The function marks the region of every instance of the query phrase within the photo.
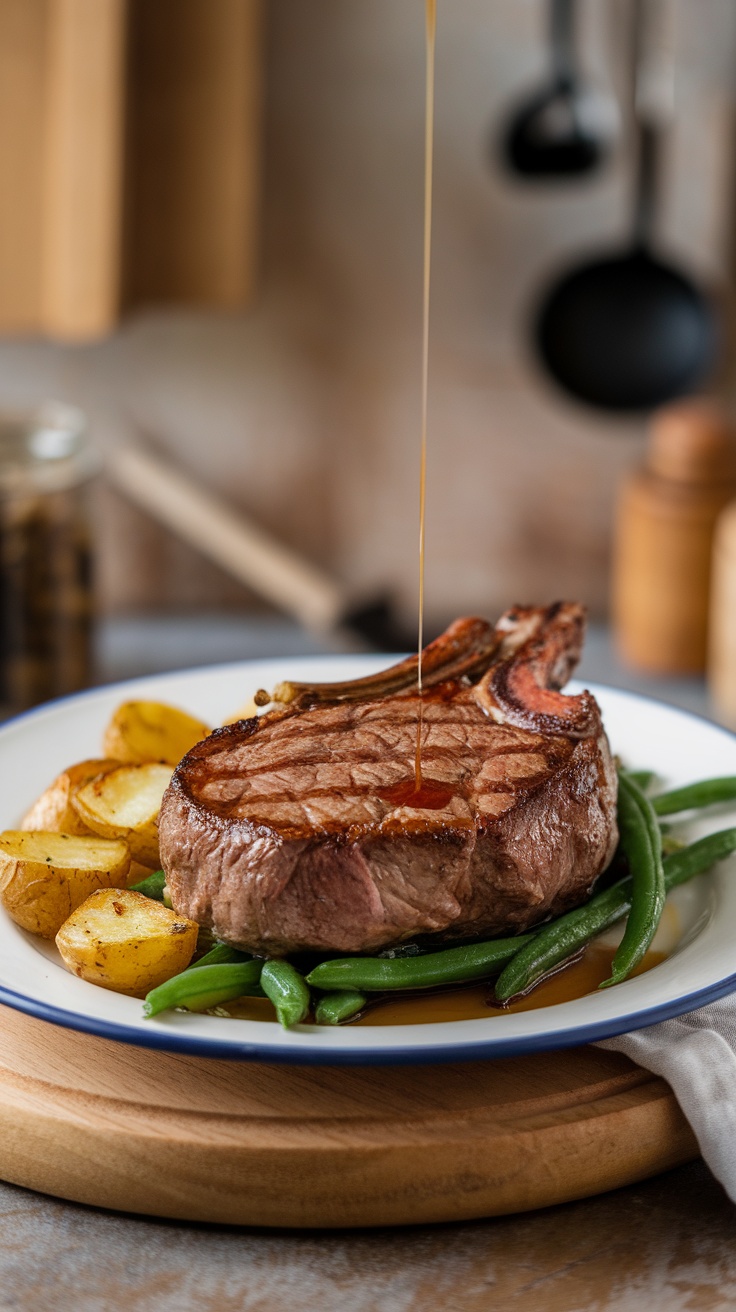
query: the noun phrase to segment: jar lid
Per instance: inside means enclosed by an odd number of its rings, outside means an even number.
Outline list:
[[[719,483],[736,479],[736,444],[733,425],[728,416],[712,402],[699,398],[680,402],[662,409],[655,414],[651,424],[646,466],[655,474],[674,481],[697,483]]]
[[[37,493],[54,492],[70,488],[89,479],[99,469],[99,460],[89,440],[86,417],[80,409],[57,401],[48,401],[34,409],[23,411],[0,411],[0,497],[6,498]]]

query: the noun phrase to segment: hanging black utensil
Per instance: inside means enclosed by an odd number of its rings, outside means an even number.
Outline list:
[[[543,361],[557,382],[578,398],[604,409],[623,411],[647,410],[695,389],[715,362],[719,337],[713,305],[685,273],[658,258],[652,250],[655,221],[662,130],[656,117],[643,105],[642,0],[636,0],[634,42],[637,76],[638,169],[632,242],[626,251],[601,256],[581,265],[554,284],[544,300],[536,329],[537,345]]]
[[[545,179],[578,176],[596,168],[608,151],[615,124],[615,115],[610,102],[585,84],[578,70],[575,43],[575,16],[576,0],[550,0],[550,43],[552,72],[549,81],[513,113],[502,138],[503,155],[508,166],[514,173],[529,178]]]

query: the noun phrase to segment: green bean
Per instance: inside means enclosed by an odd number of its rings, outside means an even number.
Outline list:
[[[151,1018],[168,1009],[182,1007],[192,1011],[203,1011],[250,993],[258,983],[263,963],[258,959],[242,963],[201,966],[180,973],[147,994],[144,1004],[144,1017]]]
[[[130,886],[130,891],[136,891],[151,899],[159,901],[163,901],[164,897],[164,891],[166,884],[166,876],[162,869],[153,873],[143,880],[136,884]]]
[[[325,994],[318,1002],[315,1009],[315,1021],[321,1025],[336,1025],[351,1019],[365,1007],[367,999],[364,994],[356,990],[343,990]]]
[[[417,956],[391,959],[375,957],[350,957],[321,962],[307,977],[307,984],[327,989],[353,989],[370,992],[403,989],[419,989],[447,983],[452,984],[491,976],[515,955],[523,945],[531,941],[532,935],[504,938]]]
[[[311,995],[303,976],[289,962],[282,960],[271,960],[264,963],[260,978],[261,987],[274,1005],[279,1021],[284,1028],[289,1028],[302,1022],[308,1014],[311,1006]]]
[[[520,950],[504,970],[496,983],[495,992],[498,999],[503,1002],[518,994],[526,992],[544,976],[582,949],[592,939],[626,915],[630,908],[632,880],[627,878],[596,895],[585,905],[572,911],[543,927],[528,945]],[[666,857],[663,862],[665,886],[667,892],[703,872],[736,850],[736,827],[712,834]]]
[[[632,780],[645,792],[656,778],[656,773],[651,770],[634,770],[624,769],[624,773]]]
[[[503,970],[495,986],[495,995],[500,1002],[527,991],[543,977],[577,952],[596,936],[625,916],[630,909],[632,880],[627,878],[594,897],[586,904],[545,925],[529,944],[518,953]]]
[[[651,803],[657,815],[670,815],[694,809],[698,809],[719,803],[736,800],[736,777],[730,776],[701,781],[663,793],[651,799]]]
[[[408,957],[415,957],[419,955],[423,955],[425,950],[415,943],[410,942],[380,951],[377,956],[381,958],[392,959]]]
[[[661,848],[663,858],[675,852],[680,850],[686,846],[683,840],[679,839],[667,832],[664,832],[661,838]]]
[[[218,942],[204,955],[196,961],[192,962],[187,969],[189,970],[211,965],[242,963],[252,960],[251,954],[244,953],[228,945]]]
[[[644,956],[650,945],[658,926],[665,900],[665,888],[662,858],[662,840],[653,808],[639,787],[626,773],[619,774],[618,817],[621,847],[628,860],[632,881],[631,906],[623,938],[614,956],[610,978],[604,982],[604,987],[621,982],[628,977]]]
[[[736,850],[736,826],[707,835],[688,846],[666,857],[663,863],[667,894],[674,888],[711,868],[715,864],[724,859]]]

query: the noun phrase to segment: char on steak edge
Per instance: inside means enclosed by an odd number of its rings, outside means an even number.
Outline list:
[[[366,954],[420,936],[436,942],[515,933],[581,903],[611,858],[616,842],[616,776],[598,706],[590,692],[568,697],[559,693],[579,658],[585,623],[582,606],[560,602],[548,608],[513,608],[494,626],[478,618],[459,619],[424,651],[423,777],[446,786],[451,798],[437,810],[392,804],[381,795],[413,777],[417,718],[416,656],[370,678],[329,685],[282,684],[272,694],[272,710],[213,732],[183,758],[164,797],[160,815],[160,850],[174,909],[211,928],[220,939],[257,954],[277,956],[304,949]]]

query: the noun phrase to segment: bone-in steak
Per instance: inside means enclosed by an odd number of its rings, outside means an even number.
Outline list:
[[[596,701],[589,693],[569,698],[558,692],[578,659],[584,624],[582,608],[570,603],[509,611],[495,628],[481,620],[458,620],[424,653],[423,793],[413,796],[417,715],[416,657],[370,679],[335,685],[280,685],[272,711],[214,732],[183,759],[164,798],[160,819],[161,856],[175,909],[212,928],[220,939],[267,956],[305,949],[367,952],[427,934],[443,940],[516,932],[581,902],[611,857],[617,839],[615,773]]]

